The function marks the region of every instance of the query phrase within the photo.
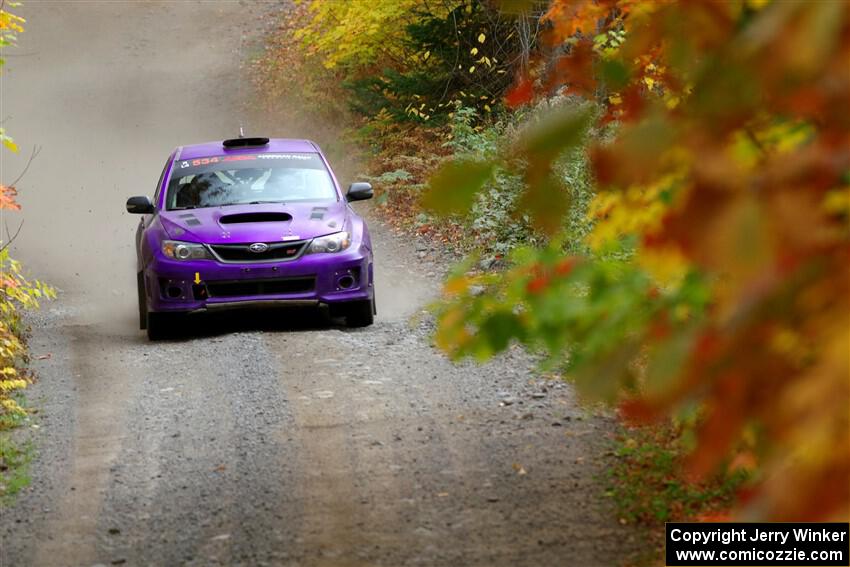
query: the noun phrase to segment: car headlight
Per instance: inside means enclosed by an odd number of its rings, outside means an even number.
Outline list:
[[[206,247],[200,244],[168,240],[163,240],[161,248],[163,254],[169,258],[179,260],[211,259]]]
[[[348,248],[351,245],[349,233],[343,231],[316,238],[311,242],[308,249],[308,253],[334,253],[342,251]]]

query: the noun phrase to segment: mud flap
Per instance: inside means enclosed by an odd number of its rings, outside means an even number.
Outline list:
[[[137,288],[138,298],[139,320],[139,328],[144,331],[147,327],[147,317],[146,294],[144,278],[144,272],[137,272]]]

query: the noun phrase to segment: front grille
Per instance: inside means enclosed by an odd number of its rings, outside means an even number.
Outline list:
[[[209,298],[218,298],[244,296],[283,295],[304,293],[312,291],[315,287],[315,277],[298,277],[300,278],[244,280],[221,282],[212,281],[205,284]]]
[[[301,241],[267,243],[269,248],[265,251],[257,253],[250,250],[251,244],[228,244],[210,245],[211,249],[222,261],[229,262],[249,262],[282,261],[293,259],[298,257],[308,242],[307,240],[299,240]]]

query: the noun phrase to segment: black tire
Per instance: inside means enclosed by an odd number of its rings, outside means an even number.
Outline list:
[[[139,312],[139,328],[143,330],[147,329],[147,315],[146,294],[144,278],[144,272],[137,272],[137,279],[138,306]]]
[[[146,312],[146,327],[149,340],[155,341],[177,337],[180,332],[183,316],[179,313]]]
[[[376,312],[374,296],[372,299],[368,300],[353,302],[346,306],[346,325],[349,327],[366,327],[372,325],[374,321],[374,316]]]

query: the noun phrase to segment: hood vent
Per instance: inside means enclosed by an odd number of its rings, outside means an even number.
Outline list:
[[[252,223],[269,222],[287,222],[292,220],[291,214],[280,212],[253,212],[251,213],[244,213],[225,215],[219,219],[219,223],[224,224]]]

